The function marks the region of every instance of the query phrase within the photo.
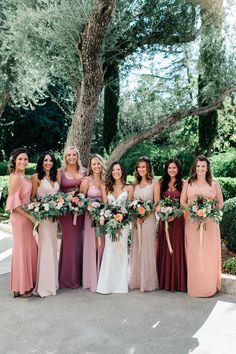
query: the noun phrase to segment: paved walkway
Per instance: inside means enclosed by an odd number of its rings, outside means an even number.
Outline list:
[[[211,298],[203,299],[192,299],[184,293],[172,293],[164,291],[157,291],[143,294],[138,291],[132,291],[127,294],[106,295],[94,294],[89,291],[80,289],[76,290],[65,289],[59,291],[57,296],[45,298],[33,297],[26,299],[17,298],[13,300],[9,291],[9,273],[4,271],[10,263],[10,256],[3,257],[5,251],[11,249],[11,238],[0,232],[0,253],[2,257],[0,261],[0,273],[6,273],[0,275],[0,354],[24,354],[28,353],[55,354],[145,354],[153,353],[162,354],[232,354],[236,352],[236,297],[220,293]],[[3,250],[3,242],[7,249]]]

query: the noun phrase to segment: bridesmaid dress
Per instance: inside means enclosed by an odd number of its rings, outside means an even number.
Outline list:
[[[12,195],[7,197],[6,210],[11,210],[11,214],[10,219],[13,232],[13,248],[10,281],[10,290],[23,294],[33,289],[36,281],[37,265],[37,245],[33,235],[33,224],[29,219],[15,211],[14,209],[30,202],[30,198],[32,187],[31,181],[24,177],[18,190]]]
[[[138,236],[136,227],[133,227],[132,234],[130,257],[129,280],[129,285],[130,289],[139,288],[141,292],[148,291],[152,291],[158,288],[158,282],[156,266],[156,218],[154,212],[142,223],[141,228],[142,232],[141,239],[141,249],[139,253]],[[153,184],[149,184],[142,188],[138,185],[135,186],[134,193],[134,199],[153,200],[154,194],[153,188]]]
[[[38,254],[37,279],[36,285],[34,291],[34,295],[39,295],[40,297],[44,297],[52,295],[56,295],[56,291],[58,288],[58,272],[57,249],[57,222],[53,222],[49,218],[39,223]],[[37,197],[42,197],[46,195],[53,195],[57,193],[59,189],[59,184],[56,182],[54,182],[54,186],[44,177],[41,181],[41,183],[37,190]]]
[[[100,246],[96,249],[96,243],[97,245],[96,238],[95,229],[92,225],[92,220],[88,213],[86,213],[84,223],[84,235],[83,258],[83,288],[89,288],[92,292],[96,292],[97,287],[97,283],[100,266],[105,242],[105,238],[100,236]],[[101,189],[94,185],[92,179],[90,182],[89,188],[87,192],[87,198],[91,201],[100,201],[102,198],[102,194]]]
[[[207,219],[206,224],[206,229],[204,232],[202,243],[200,241],[200,233],[198,229],[198,223],[194,221],[188,216],[185,223],[185,238],[186,246],[187,268],[187,291],[190,296],[195,297],[209,297],[215,294],[221,287],[221,242],[219,225],[212,219]],[[217,195],[223,200],[220,188],[217,182],[213,181],[211,186],[209,185],[205,185],[199,186],[194,183],[187,185],[187,188],[184,188],[182,193],[181,198],[187,200],[189,204],[193,202],[198,194],[210,199],[215,199]]]
[[[128,293],[128,243],[129,225],[123,227],[121,231],[121,235],[119,241],[112,242],[109,234],[105,234],[105,246],[101,265],[97,287],[97,292],[102,294],[117,293]],[[108,205],[116,205],[125,206],[127,201],[128,196],[128,192],[124,190],[119,196],[116,200],[112,194],[108,194]]]
[[[161,219],[159,223],[158,234],[157,262],[157,266],[159,285],[159,289],[163,289],[171,291],[181,291],[185,292],[187,289],[187,278],[186,261],[185,250],[184,227],[184,215],[180,218],[176,218],[172,221],[168,223],[169,229],[169,236],[173,254],[170,254],[166,239],[165,228],[165,224]],[[180,192],[176,189],[172,191],[164,191],[162,194],[162,198],[169,197],[175,199],[180,199]]]
[[[78,215],[77,218],[76,225],[73,224],[73,214],[68,214],[59,218],[62,234],[62,239],[60,252],[59,267],[59,288],[79,288],[82,284],[82,275],[83,253],[83,239],[84,215]],[[75,179],[71,179],[67,178],[64,174],[62,174],[60,187],[62,192],[67,192],[78,189],[83,178]]]

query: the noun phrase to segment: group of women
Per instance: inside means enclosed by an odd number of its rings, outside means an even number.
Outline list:
[[[36,196],[41,197],[48,194],[55,194],[60,190],[64,192],[79,190],[91,201],[102,200],[110,205],[125,206],[128,200],[139,199],[144,201],[151,200],[157,205],[160,199],[168,197],[178,199],[185,209],[199,195],[216,200],[219,208],[223,205],[222,193],[218,183],[212,176],[209,160],[204,156],[197,156],[191,170],[190,177],[187,181],[183,181],[181,164],[178,159],[172,159],[166,162],[164,173],[160,181],[155,179],[150,159],[144,156],[137,161],[134,171],[135,180],[132,185],[126,183],[126,173],[121,163],[114,161],[107,172],[102,157],[95,154],[89,160],[88,171],[81,166],[78,150],[72,146],[65,149],[63,167],[57,170],[55,156],[50,152],[43,152],[38,161],[36,171],[31,180],[25,175],[29,157],[27,151],[22,148],[14,150],[10,157],[10,185],[6,209],[11,211],[11,221],[13,232],[13,249],[10,287],[14,297],[27,297],[33,294],[43,297],[56,294],[58,288],[77,288],[81,286],[86,289],[103,294],[118,293],[127,293],[129,289],[138,289],[142,292],[163,289],[171,291],[187,291],[191,297],[210,297],[220,288],[221,270],[221,250],[219,225],[211,219],[207,220],[203,239],[201,243],[197,226],[187,211],[181,218],[168,218],[169,231],[167,237],[163,220],[159,220],[158,233],[155,212],[140,220],[139,230],[134,226],[124,226],[117,241],[113,243],[108,233],[101,237],[97,237],[89,214],[78,215],[76,220],[69,214],[59,218],[62,237],[59,262],[59,268],[57,261],[57,222],[48,219],[40,222],[38,243],[33,235],[33,224],[37,221],[24,210],[23,206]],[[131,246],[128,250],[128,237],[131,229]]]

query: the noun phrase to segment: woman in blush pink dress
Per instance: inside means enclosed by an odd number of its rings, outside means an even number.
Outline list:
[[[141,226],[142,231],[141,238],[141,250],[139,246],[137,229],[133,226],[130,256],[130,264],[129,285],[130,289],[139,288],[141,292],[148,291],[152,291],[158,289],[158,282],[156,266],[156,218],[154,213],[153,213],[144,220]],[[151,200],[155,203],[158,202],[160,194],[159,182],[155,180],[150,159],[144,156],[138,160],[135,169],[134,199],[140,199],[144,201]]]
[[[184,226],[184,216],[177,218],[169,217],[168,226],[169,235],[166,235],[165,228],[165,223],[160,219],[158,230],[157,265],[159,288],[171,291],[187,291],[187,279],[186,262],[185,249]],[[170,197],[179,201],[183,185],[181,162],[177,159],[171,159],[166,162],[164,174],[160,181],[161,198],[165,198]],[[170,244],[168,246],[167,237],[169,237]]]
[[[42,297],[53,295],[55,295],[58,288],[58,272],[57,249],[57,222],[47,219],[40,222],[39,227],[38,250],[37,282],[33,294]],[[52,152],[45,151],[39,158],[36,169],[37,173],[32,176],[32,183],[33,185],[31,197],[33,200],[36,194],[38,198],[48,195],[53,195],[57,193],[59,189],[59,185],[57,181],[57,173],[56,160]]]
[[[13,292],[13,297],[29,297],[36,281],[37,257],[37,245],[33,235],[33,224],[36,220],[22,209],[22,206],[30,202],[30,198],[32,187],[31,181],[25,176],[25,170],[28,164],[28,154],[27,150],[23,148],[19,148],[14,150],[11,154],[9,167],[10,177],[9,194],[6,205],[6,210],[11,210],[11,215],[10,219],[13,232],[13,246],[12,261],[10,281],[10,287]]]
[[[84,235],[83,258],[83,288],[89,288],[92,292],[96,292],[99,270],[104,247],[105,239],[103,236],[98,239],[95,233],[95,229],[92,225],[92,220],[88,213],[85,214],[84,229]],[[82,182],[80,186],[80,192],[87,196],[90,201],[100,201],[102,197],[101,185],[104,179],[105,167],[104,161],[101,156],[96,154],[90,157],[88,170],[88,176]]]
[[[73,215],[69,214],[59,218],[62,234],[62,238],[59,263],[59,288],[79,288],[82,284],[82,275],[83,253],[83,239],[84,217],[83,215],[78,215],[75,226],[73,222]],[[78,151],[75,146],[70,146],[65,149],[64,156],[64,168],[59,170],[60,188],[62,192],[66,192],[79,190],[82,180],[86,174],[86,170],[81,165]]]
[[[221,287],[221,248],[220,229],[218,224],[212,219],[207,219],[205,224],[206,226],[203,237],[202,242],[200,242],[199,225],[191,219],[189,215],[187,215],[185,225],[185,234],[187,265],[187,291],[190,296],[195,297],[209,297],[215,294]],[[216,200],[219,208],[222,208],[223,204],[223,199],[221,190],[217,181],[213,178],[211,173],[210,162],[205,156],[201,155],[196,158],[192,167],[189,180],[185,182],[181,196],[181,204],[187,208],[189,204],[193,202],[196,198],[199,195],[212,200]]]

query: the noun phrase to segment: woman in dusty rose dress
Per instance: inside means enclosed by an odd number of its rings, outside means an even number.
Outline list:
[[[187,262],[187,291],[190,296],[195,297],[209,297],[215,294],[221,287],[221,248],[220,229],[218,224],[212,219],[207,219],[205,224],[206,226],[203,237],[202,242],[200,242],[200,232],[198,228],[199,224],[191,219],[189,215],[187,215],[185,225],[186,250]],[[222,208],[223,204],[223,199],[221,190],[217,181],[212,177],[209,159],[202,155],[197,157],[192,167],[189,180],[185,182],[181,196],[181,204],[186,207],[195,200],[198,195],[200,195],[211,200],[216,199],[219,208]]]
[[[157,264],[157,268],[159,285],[159,289],[163,289],[171,291],[187,291],[187,278],[186,261],[185,250],[184,227],[184,216],[177,218],[169,217],[168,226],[169,235],[166,235],[165,230],[165,223],[160,219],[158,230]],[[179,200],[181,194],[183,183],[181,162],[177,159],[171,159],[166,162],[164,174],[160,182],[161,198],[166,198],[168,197]],[[169,236],[169,246],[167,241]]]
[[[98,276],[100,267],[101,260],[103,252],[105,240],[104,236],[98,239],[95,233],[95,229],[92,225],[92,220],[88,213],[86,213],[84,223],[84,235],[83,258],[83,288],[89,288],[92,292],[96,292]],[[101,185],[104,178],[105,169],[105,165],[103,160],[101,156],[96,154],[90,157],[88,170],[88,176],[82,182],[80,186],[80,192],[87,196],[87,199],[91,201],[100,201],[102,197]]]
[[[33,294],[42,297],[53,295],[55,295],[58,288],[58,272],[57,249],[57,222],[47,219],[40,222],[39,226],[38,247],[37,282]],[[37,173],[32,176],[32,182],[33,186],[32,190],[31,199],[34,199],[36,195],[40,198],[46,195],[53,195],[57,193],[59,189],[59,185],[57,181],[57,173],[56,160],[54,156],[51,152],[45,151],[39,158],[36,169]]]
[[[59,263],[59,288],[79,288],[82,284],[82,275],[83,253],[83,239],[84,217],[82,214],[77,216],[76,224],[73,223],[73,215],[68,214],[59,218],[62,234],[62,238]],[[60,188],[62,192],[66,192],[79,190],[81,182],[86,174],[85,169],[81,166],[78,151],[74,146],[70,146],[65,149],[64,156],[64,168],[59,170]]]
[[[13,297],[25,297],[30,296],[36,281],[37,255],[37,245],[33,235],[33,223],[35,219],[23,210],[22,206],[30,202],[30,198],[32,187],[31,181],[25,176],[25,170],[28,164],[28,154],[27,150],[23,148],[19,148],[14,150],[11,155],[9,167],[10,177],[9,195],[7,201],[6,210],[11,210],[11,215],[10,219],[13,232],[13,246],[12,261],[10,281],[10,287],[13,292]]]
[[[156,218],[154,213],[147,218],[143,222],[141,226],[141,244],[139,247],[137,230],[133,225],[130,256],[129,283],[130,290],[131,289],[139,288],[141,292],[148,291],[152,291],[158,288],[158,282],[156,266]],[[151,200],[155,203],[157,203],[160,195],[159,182],[155,180],[150,159],[144,156],[139,159],[135,168],[135,176],[134,199],[140,199],[144,201]]]

